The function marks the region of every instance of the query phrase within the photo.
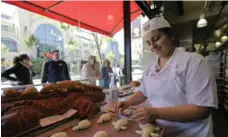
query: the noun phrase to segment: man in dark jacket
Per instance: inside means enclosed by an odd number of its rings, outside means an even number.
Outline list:
[[[51,83],[55,83],[59,81],[68,80],[70,80],[70,77],[67,65],[65,61],[61,60],[60,59],[60,55],[58,50],[54,50],[52,53],[52,60],[45,62],[43,66],[42,73],[42,78],[41,82],[44,83],[48,82]]]

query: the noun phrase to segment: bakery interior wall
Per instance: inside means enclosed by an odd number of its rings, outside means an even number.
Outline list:
[[[196,25],[198,20],[193,20],[185,22],[174,24],[172,24],[173,31],[175,39],[174,39],[176,46],[178,46],[185,47],[188,51],[192,51],[193,49],[193,45],[196,43],[203,43],[207,34],[209,29],[212,27],[213,23],[216,18],[216,16],[212,16],[207,18],[208,22],[208,24],[206,27],[202,28],[197,28]],[[214,39],[209,39],[207,40],[211,41]]]
[[[176,46],[181,46],[185,47],[188,51],[194,51],[194,44],[199,43],[203,43],[204,41],[207,43],[211,42],[216,40],[214,36],[212,35],[214,30],[212,30],[212,28],[221,7],[222,2],[212,1],[183,1],[183,7],[178,7],[178,5],[176,1],[165,1],[164,3],[163,1],[164,9],[164,14],[165,18],[169,21],[173,29],[173,31],[175,38],[175,42]],[[228,6],[225,6],[219,18],[216,23],[215,28],[220,24],[221,24],[227,21],[228,13]],[[208,23],[207,27],[201,28],[197,28],[196,25],[198,21],[200,16],[203,13],[205,13],[205,18],[207,19]],[[207,37],[208,33],[211,33],[210,37]],[[182,9],[182,12],[179,11]]]

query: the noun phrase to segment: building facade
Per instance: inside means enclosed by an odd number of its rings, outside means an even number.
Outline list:
[[[62,59],[64,59],[70,66],[72,70],[73,69],[75,73],[80,73],[81,66],[81,62],[87,61],[89,55],[96,55],[97,51],[94,45],[93,38],[90,32],[85,30],[70,29],[66,30],[61,28],[61,23],[57,21],[26,11],[20,8],[14,7],[12,14],[2,13],[1,16],[1,43],[6,46],[8,50],[2,54],[1,58],[6,61],[12,62],[14,57],[22,53],[27,53],[31,58],[35,59],[40,58],[44,58],[45,53],[50,53],[53,49],[57,49],[60,51]],[[38,38],[38,43],[30,45],[27,45],[26,38],[33,35],[37,40]],[[78,46],[73,50],[69,49],[69,43],[73,40],[77,43],[72,46]]]

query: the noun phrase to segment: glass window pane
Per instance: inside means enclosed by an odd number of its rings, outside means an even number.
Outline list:
[[[38,50],[39,48],[39,52],[50,52],[55,49],[59,49],[61,53],[62,51],[63,53],[63,41],[61,32],[54,26],[50,24],[43,24],[39,26],[35,32],[35,36],[39,39],[39,43],[38,46],[39,44]],[[61,38],[61,40],[58,39]],[[40,54],[37,55],[40,56]]]
[[[10,38],[5,37],[1,37],[1,43],[2,43],[8,48],[10,52],[17,52],[17,42],[14,40]]]

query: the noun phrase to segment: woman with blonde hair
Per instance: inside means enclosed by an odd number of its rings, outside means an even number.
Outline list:
[[[109,88],[109,84],[111,79],[109,73],[113,73],[113,71],[111,67],[110,66],[111,63],[110,62],[108,59],[105,59],[104,58],[102,67],[101,72],[101,86],[104,88],[108,89]]]
[[[98,80],[100,77],[100,68],[99,64],[96,60],[96,57],[91,55],[91,56],[88,57],[88,61],[87,63],[83,65],[81,72],[81,76],[84,78],[88,78],[92,81],[89,82],[92,84],[96,84],[96,80],[93,80],[97,78]]]

